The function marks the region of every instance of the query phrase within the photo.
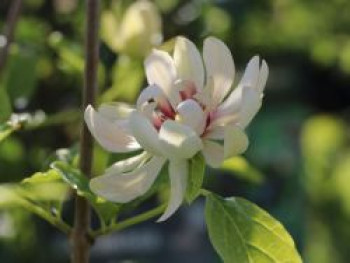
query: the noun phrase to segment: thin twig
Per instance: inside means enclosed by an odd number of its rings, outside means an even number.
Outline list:
[[[22,4],[22,0],[13,0],[8,13],[5,24],[3,33],[4,45],[0,47],[0,73],[1,73],[6,63],[8,57],[9,49],[14,37],[14,33],[17,23]]]
[[[91,238],[95,238],[102,235],[108,234],[115,231],[119,231],[134,225],[140,223],[157,216],[164,212],[166,205],[162,205],[160,206],[131,218],[125,220],[111,225],[105,228],[99,229],[90,233]]]
[[[82,111],[90,104],[94,105],[96,100],[97,82],[97,73],[99,53],[99,41],[98,37],[99,17],[99,0],[86,0],[87,9],[86,14],[86,42],[85,50],[86,54],[83,96]],[[75,200],[75,216],[73,233],[71,237],[72,245],[72,254],[71,258],[73,263],[89,263],[89,252],[90,244],[88,236],[90,225],[90,209],[88,201],[84,198],[76,195]],[[80,160],[80,169],[87,177],[91,177],[92,160],[93,152],[93,140],[87,128],[86,124],[83,124],[81,135]]]

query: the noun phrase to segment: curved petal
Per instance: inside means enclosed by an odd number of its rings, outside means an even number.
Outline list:
[[[195,101],[191,99],[189,99],[179,103],[179,104],[177,108],[178,116],[178,121],[190,127],[194,130],[199,134],[202,134],[206,124],[206,116],[203,111],[203,110],[199,104]]]
[[[243,129],[248,126],[248,125],[259,110],[261,108],[262,102],[262,95],[255,89],[249,86],[247,86],[243,88],[243,90],[242,101],[240,110],[239,111],[239,118],[238,123]]]
[[[113,164],[113,165],[106,169],[105,174],[113,174],[129,172],[135,169],[140,166],[143,162],[147,161],[151,156],[152,155],[144,151],[140,154],[124,160],[119,161]]]
[[[165,98],[165,96],[163,92],[157,85],[153,84],[143,89],[138,98],[136,104],[137,105],[137,109],[140,110],[141,106],[142,106],[146,103],[151,101],[149,100],[153,100],[155,102],[159,101],[161,98]]]
[[[241,80],[239,84],[239,86],[243,86],[241,87],[248,86],[253,87],[255,88],[258,82],[259,77],[260,67],[259,65],[260,61],[259,56],[256,55],[249,61],[246,67],[245,71]]]
[[[212,99],[216,105],[220,103],[225,97],[230,90],[232,83],[233,85],[235,70],[233,59],[230,51],[226,45],[220,40],[216,38],[212,37],[208,37],[204,42],[203,52],[203,56],[206,69],[207,77],[207,83],[210,83],[210,79],[212,79],[213,90]]]
[[[128,152],[140,149],[140,146],[132,135],[125,128],[123,123],[118,124],[118,120],[113,122],[108,119],[104,117],[99,113],[95,111],[90,104],[86,109],[84,114],[84,118],[87,125],[90,131],[95,138],[102,147],[112,152]]]
[[[188,174],[188,164],[187,160],[170,160],[169,164],[170,190],[170,197],[167,208],[161,217],[156,222],[161,222],[167,220],[171,215],[175,213],[177,209],[181,206],[186,191]]]
[[[245,133],[242,129],[235,125],[229,125],[225,127],[224,152],[224,157],[225,159],[237,155],[241,154],[246,151],[246,150],[248,146],[249,142],[248,138]]]
[[[98,109],[98,112],[103,116],[108,119],[112,121],[124,119],[127,119],[130,115],[135,109],[130,105],[125,103],[118,102],[114,102],[112,103],[105,103],[101,105]]]
[[[150,55],[146,58],[145,63],[145,67],[147,80],[150,85],[157,85],[161,89],[162,89],[164,93],[168,98],[174,108],[180,100],[179,94],[172,88],[175,81],[177,77],[176,74],[176,70],[173,59],[171,57],[167,52],[154,49]]]
[[[265,60],[262,60],[262,64],[260,70],[258,82],[257,86],[257,90],[262,93],[265,87],[267,80],[269,72],[269,69],[267,64]]]
[[[157,131],[148,119],[136,111],[131,114],[129,123],[130,129],[132,133],[141,146],[147,151],[156,155],[161,155],[159,140]]]
[[[204,146],[202,152],[207,164],[212,167],[215,168],[219,168],[223,162],[224,160],[224,147],[220,145],[221,144],[209,140],[205,140],[203,144],[204,144]]]
[[[151,160],[141,167],[129,173],[119,174],[121,173],[103,175],[95,178],[90,181],[90,187],[93,192],[102,197],[108,200],[115,202],[122,203],[126,203],[146,193],[153,184],[166,160],[162,157],[153,157]]]
[[[193,42],[182,36],[176,38],[174,50],[174,61],[178,74],[178,78],[185,80],[190,80],[194,82],[197,89],[202,89],[204,85],[204,71],[203,62],[200,54]]]
[[[204,138],[208,139],[217,140],[223,140],[224,138],[224,126],[215,126],[210,130],[205,132],[207,133],[204,136]]]
[[[159,132],[160,146],[164,156],[170,159],[187,159],[193,157],[198,151],[202,149],[202,142],[194,130],[187,126],[177,122],[170,120],[168,120],[163,123]]]

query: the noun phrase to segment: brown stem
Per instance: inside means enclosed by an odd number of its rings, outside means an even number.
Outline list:
[[[10,46],[13,40],[14,34],[22,4],[22,0],[13,0],[8,13],[7,16],[4,28],[3,36],[5,41],[4,45],[1,47],[0,45],[0,73],[1,73],[6,63]]]
[[[83,95],[82,111],[90,104],[94,105],[97,91],[97,75],[99,52],[98,47],[99,49],[98,29],[99,25],[99,0],[86,0],[87,9],[86,14],[86,44],[85,48],[86,56]],[[90,209],[88,201],[84,198],[76,195],[75,204],[75,215],[74,226],[71,237],[72,247],[72,252],[71,259],[73,263],[89,263],[89,256],[90,242],[88,233],[90,226]],[[91,177],[92,160],[93,152],[93,140],[87,128],[86,124],[83,124],[81,134],[80,157],[80,169],[87,177]]]

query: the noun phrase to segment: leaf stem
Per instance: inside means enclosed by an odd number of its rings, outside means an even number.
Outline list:
[[[6,20],[3,34],[5,42],[3,46],[0,46],[0,73],[1,73],[6,63],[8,57],[9,49],[10,46],[13,40],[14,34],[21,8],[22,4],[22,0],[13,0],[8,13]]]
[[[164,212],[166,205],[162,205],[146,212],[140,214],[136,216],[117,223],[115,223],[105,228],[103,228],[93,231],[91,231],[90,236],[93,238],[107,234],[115,231],[119,231],[127,228],[136,224],[140,223],[157,216]]]
[[[52,225],[56,227],[61,231],[66,234],[69,235],[71,231],[71,226],[65,223],[61,218],[54,216],[39,206],[32,203],[31,202],[24,199],[20,199],[19,201],[22,207],[42,218],[47,221]]]
[[[99,0],[86,0],[86,28],[85,51],[86,55],[85,60],[85,69],[83,93],[82,112],[90,104],[94,105],[96,100],[97,86],[97,73],[99,54],[99,40],[98,36],[99,20]],[[88,233],[90,226],[90,207],[88,202],[84,197],[76,195],[75,198],[75,213],[74,226],[71,237],[72,245],[72,250],[71,259],[73,263],[89,263],[89,256],[90,242]],[[80,155],[80,170],[90,179],[92,171],[93,151],[93,139],[85,123],[83,123],[81,134]]]

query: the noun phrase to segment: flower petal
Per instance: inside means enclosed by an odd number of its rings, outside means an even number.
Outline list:
[[[165,98],[165,96],[162,90],[157,85],[153,84],[144,89],[143,89],[138,98],[136,103],[137,107],[137,108],[139,111],[142,105],[143,107],[143,105],[151,100],[155,101],[156,103],[159,99],[164,98]]]
[[[202,89],[204,85],[204,71],[203,62],[200,54],[193,42],[184,37],[177,37],[176,40],[174,50],[174,60],[178,75],[178,78],[185,80],[190,80],[194,82],[197,89]]]
[[[203,144],[204,144],[204,146],[202,152],[207,164],[212,167],[215,168],[219,168],[224,160],[224,147],[220,145],[221,144],[209,140],[205,140]]]
[[[186,191],[188,174],[188,160],[171,160],[169,163],[170,190],[170,197],[167,208],[161,217],[156,222],[161,222],[167,220],[171,215],[175,213],[177,209],[181,206]]]
[[[233,59],[230,51],[226,45],[220,40],[216,38],[212,37],[208,37],[204,42],[203,52],[203,56],[206,69],[207,77],[207,83],[211,83],[210,79],[212,79],[213,90],[212,99],[216,105],[220,103],[225,97],[229,91],[234,80],[235,69]]]
[[[106,118],[112,121],[124,119],[127,119],[130,115],[135,109],[132,106],[125,103],[118,102],[115,102],[111,103],[105,103],[101,105],[98,109],[98,112]]]
[[[243,129],[246,128],[261,107],[262,103],[262,95],[260,92],[253,88],[249,86],[244,86],[243,91],[241,106],[239,112],[239,118],[238,123]]]
[[[164,93],[168,98],[174,108],[180,100],[179,94],[172,88],[175,81],[177,77],[176,74],[176,70],[173,59],[171,57],[167,52],[154,49],[151,54],[146,58],[145,63],[146,74],[149,85],[157,85],[161,89],[162,89]]]
[[[143,166],[129,173],[124,174],[120,173],[103,175],[95,178],[90,181],[90,187],[93,192],[102,197],[108,200],[115,202],[122,203],[126,203],[146,193],[153,184],[166,160],[165,158],[161,157],[154,157]]]
[[[257,86],[257,90],[262,93],[265,87],[267,80],[269,72],[269,69],[267,64],[265,60],[262,60],[262,64],[260,70],[258,82]]]
[[[195,132],[189,127],[180,123],[170,120],[168,120],[163,123],[159,132],[160,145],[164,156],[170,159],[187,159],[192,157],[201,149],[203,145],[201,140]]]
[[[245,133],[242,129],[235,125],[227,125],[225,128],[224,150],[224,158],[226,159],[242,153],[246,151],[247,148],[249,143],[248,138]]]
[[[124,160],[119,161],[113,164],[113,165],[106,169],[105,174],[113,174],[129,172],[135,169],[140,166],[143,162],[147,161],[151,156],[152,155],[144,151],[140,154]]]
[[[157,155],[161,155],[160,146],[157,132],[153,125],[151,124],[150,120],[138,112],[134,111],[136,112],[131,113],[129,126],[132,133],[135,137],[136,139],[145,150],[153,154]]]
[[[204,138],[208,139],[217,140],[223,140],[224,138],[224,126],[215,126],[210,130],[205,132],[207,133],[204,136]]]
[[[86,109],[84,115],[85,121],[90,131],[95,138],[101,146],[108,150],[112,152],[128,152],[140,149],[140,146],[135,139],[127,130],[124,126],[123,122],[119,123],[116,121],[112,122],[99,113],[95,111],[90,104]]]
[[[180,122],[190,127],[197,132],[198,135],[202,134],[206,124],[206,116],[203,111],[200,105],[195,101],[191,99],[190,99],[183,101],[178,105],[177,110],[179,118],[179,122]]]
[[[246,86],[254,87],[255,88],[258,82],[260,69],[259,64],[259,60],[260,62],[259,56],[254,56],[248,63],[246,67],[245,71],[241,80],[239,84],[239,86],[243,87]]]

